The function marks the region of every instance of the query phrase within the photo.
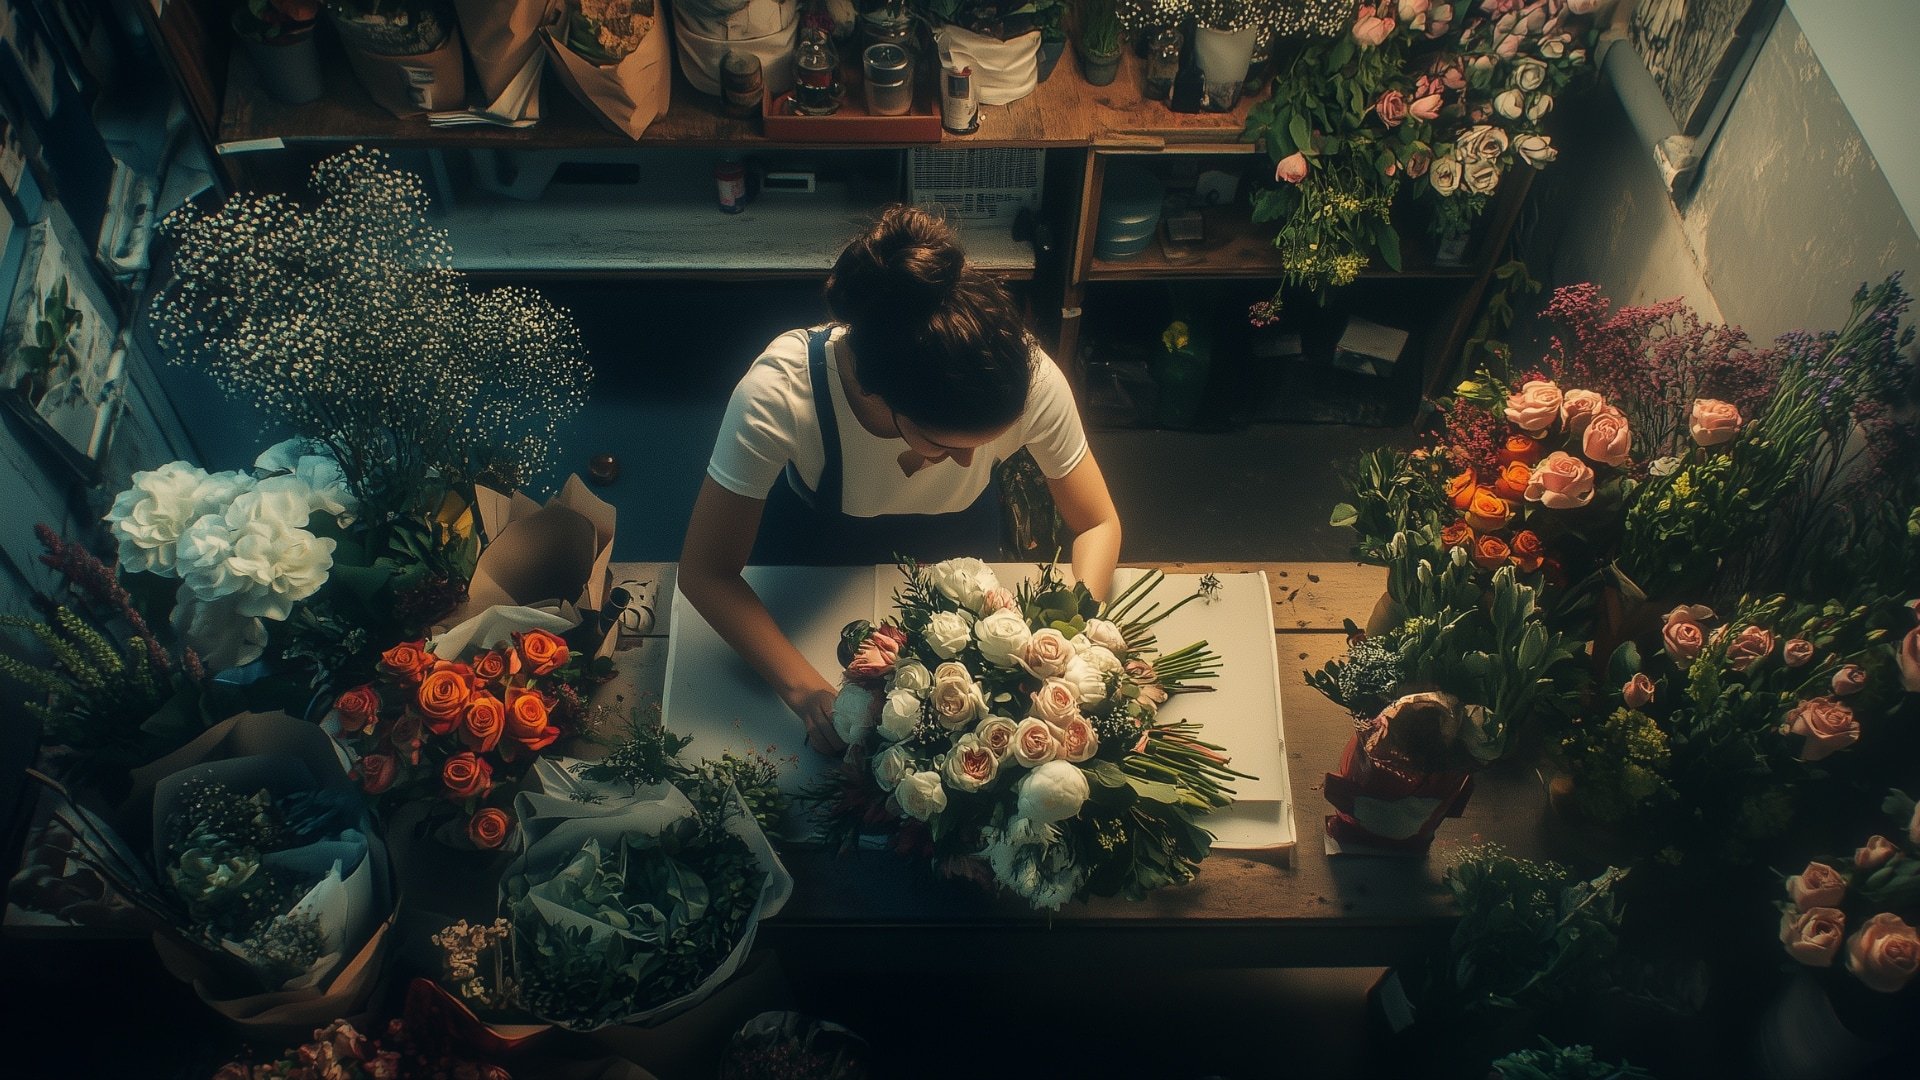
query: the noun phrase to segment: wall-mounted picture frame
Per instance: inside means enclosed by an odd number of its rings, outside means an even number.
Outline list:
[[[29,91],[43,118],[51,118],[57,108],[56,63],[51,44],[22,13],[16,10],[18,0],[0,0],[0,39],[20,79]]]
[[[1652,76],[1683,136],[1698,137],[1708,132],[1720,104],[1756,39],[1770,28],[1782,5],[1782,0],[1639,0],[1627,21],[1628,37]]]
[[[49,219],[33,224],[23,265],[0,334],[0,401],[88,483],[97,476],[97,463],[106,451],[125,399],[125,351],[120,328],[84,252],[68,243]]]

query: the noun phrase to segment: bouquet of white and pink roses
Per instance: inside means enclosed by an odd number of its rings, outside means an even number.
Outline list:
[[[897,851],[937,858],[949,869],[976,870],[983,859],[994,880],[1040,908],[1056,908],[1072,897],[1124,894],[1130,897],[1193,878],[1212,841],[1197,817],[1232,802],[1229,761],[1219,748],[1198,740],[1194,723],[1162,721],[1156,713],[1169,696],[1215,674],[1219,663],[1203,642],[1160,654],[1151,627],[1181,605],[1163,609],[1149,598],[1163,575],[1146,573],[1103,606],[1079,584],[1066,586],[1050,567],[1009,589],[978,559],[954,559],[925,568],[903,563],[906,585],[895,594],[897,622],[850,625],[842,641],[846,677],[835,708],[835,728],[850,746],[846,766],[823,795],[834,833],[848,843],[864,830],[888,833]]]

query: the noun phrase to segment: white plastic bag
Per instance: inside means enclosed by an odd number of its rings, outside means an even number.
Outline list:
[[[953,25],[943,25],[935,29],[936,45],[944,66],[971,67],[979,101],[986,105],[1001,105],[1016,101],[1032,93],[1038,83],[1038,59],[1042,33],[1036,30],[1005,41],[972,32]]]

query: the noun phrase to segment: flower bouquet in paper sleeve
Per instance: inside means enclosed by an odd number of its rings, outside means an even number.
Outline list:
[[[667,0],[548,0],[548,20],[542,32],[557,76],[573,95],[611,129],[638,140],[650,124],[668,110],[671,87],[671,55],[667,44]]]
[[[850,746],[846,764],[823,792],[832,835],[849,844],[862,832],[885,832],[899,852],[940,858],[953,871],[984,873],[1038,908],[1057,908],[1070,899],[1092,895],[1140,896],[1150,889],[1189,881],[1212,840],[1200,823],[1205,813],[1231,803],[1233,771],[1220,749],[1201,740],[1196,724],[1159,720],[1157,713],[1170,694],[1196,690],[1219,666],[1204,642],[1161,653],[1151,628],[1186,600],[1165,609],[1150,598],[1162,575],[1147,573],[1103,606],[1078,585],[1066,586],[1049,567],[1008,589],[977,559],[956,559],[926,567],[903,564],[907,584],[895,594],[897,618],[881,625],[853,624],[844,635],[845,680],[835,705],[835,727]]]

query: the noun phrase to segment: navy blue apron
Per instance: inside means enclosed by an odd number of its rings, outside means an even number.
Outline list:
[[[896,556],[909,556],[924,562],[971,555],[992,561],[1001,556],[1001,512],[997,483],[990,483],[973,504],[960,512],[936,515],[906,514],[857,517],[842,512],[843,464],[833,395],[828,376],[826,352],[827,328],[808,331],[810,381],[823,442],[824,462],[817,490],[809,489],[790,461],[768,496],[750,562],[761,565],[866,565],[894,563]]]

